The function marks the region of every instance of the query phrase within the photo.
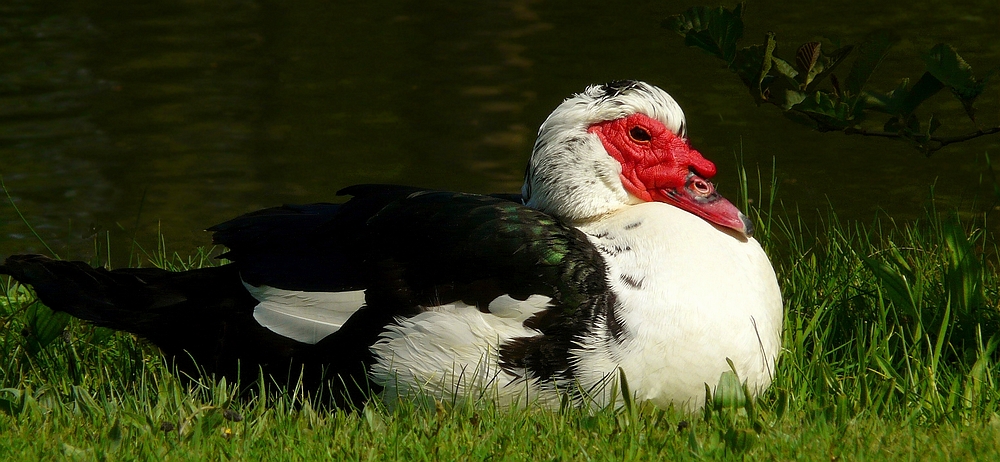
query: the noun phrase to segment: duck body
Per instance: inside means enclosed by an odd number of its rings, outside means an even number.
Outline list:
[[[227,246],[227,265],[176,273],[153,269],[103,269],[31,255],[9,256],[0,271],[33,286],[44,304],[101,325],[132,332],[151,340],[186,373],[200,370],[237,379],[256,379],[258,368],[279,383],[301,383],[317,392],[329,392],[342,403],[362,401],[379,391],[388,398],[489,399],[504,404],[557,407],[564,403],[600,407],[620,400],[617,381],[623,372],[636,399],[693,409],[704,405],[705,385],[714,386],[731,363],[751,391],[756,394],[769,387],[780,345],[782,302],[775,275],[745,216],[718,195],[705,179],[714,175],[714,166],[686,144],[683,114],[666,92],[640,82],[627,81],[595,86],[565,101],[541,127],[521,195],[474,195],[396,186],[362,185],[340,191],[352,198],[344,203],[278,207],[248,214],[211,228],[215,243]]]
[[[655,201],[630,207],[603,220],[580,226],[607,261],[609,290],[616,295],[619,320],[608,323],[621,326],[619,335],[609,328],[607,335],[588,338],[585,349],[577,354],[580,373],[591,380],[610,369],[621,367],[640,400],[647,400],[664,407],[672,403],[691,408],[702,407],[705,397],[705,383],[714,388],[722,373],[731,369],[726,359],[732,361],[741,380],[746,381],[750,390],[761,391],[769,387],[779,347],[782,318],[780,290],[767,257],[756,240],[719,227],[673,206]]]

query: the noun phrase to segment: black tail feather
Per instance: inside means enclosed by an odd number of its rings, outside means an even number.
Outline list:
[[[123,330],[136,331],[152,313],[138,307],[153,305],[153,296],[148,287],[148,281],[162,278],[164,271],[155,269],[139,269],[111,271],[99,268],[92,268],[84,262],[54,260],[41,255],[16,255],[8,258],[0,269],[0,273],[7,274],[22,283],[32,286],[42,302],[53,309],[66,312],[78,318],[90,321],[97,325]],[[162,293],[168,296],[158,301],[160,305],[177,298],[177,294]]]
[[[21,283],[32,286],[40,301],[51,309],[64,312],[97,325],[133,333],[149,340],[185,375],[197,377],[204,372],[236,381],[253,382],[261,369],[274,382],[295,384],[302,372],[305,386],[315,391],[324,390],[326,379],[364,382],[364,368],[356,354],[352,364],[331,364],[330,359],[339,355],[318,354],[316,346],[304,344],[276,334],[259,325],[253,318],[253,310],[257,302],[244,288],[237,267],[230,265],[175,272],[152,268],[136,268],[109,270],[91,267],[84,262],[55,260],[39,255],[13,255],[0,266],[0,274],[8,274]],[[351,394],[350,401],[357,402],[366,394],[355,390],[339,390]],[[344,396],[333,395],[341,404]]]

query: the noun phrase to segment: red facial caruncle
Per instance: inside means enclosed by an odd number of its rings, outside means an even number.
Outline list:
[[[622,167],[621,179],[626,191],[645,201],[655,201],[669,203],[721,226],[731,228],[750,237],[753,230],[750,222],[734,205],[717,193],[713,184],[707,180],[716,174],[715,165],[689,146],[687,140],[676,135],[659,121],[642,114],[635,114],[622,118],[598,123],[591,126],[588,131],[597,135],[610,156],[618,161]]]

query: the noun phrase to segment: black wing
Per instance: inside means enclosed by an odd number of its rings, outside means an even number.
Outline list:
[[[551,307],[525,322],[527,326],[541,331],[545,335],[511,341],[501,349],[501,364],[511,370],[527,371],[540,378],[572,374],[568,352],[577,337],[593,328],[595,319],[605,315],[615,302],[606,288],[604,261],[583,233],[547,215],[502,197],[431,191],[403,187],[362,185],[340,191],[353,197],[344,204],[317,204],[272,208],[242,216],[211,228],[215,242],[230,248],[224,256],[233,262],[222,267],[178,273],[146,269],[125,269],[110,271],[32,257],[11,257],[0,270],[34,286],[43,302],[52,308],[144,336],[179,358],[190,353],[203,368],[228,376],[260,366],[274,376],[304,367],[315,387],[332,373],[360,381],[372,359],[369,347],[394,317],[415,314],[425,307],[460,301],[485,308],[502,293],[521,299],[536,294],[552,297]],[[315,345],[300,344],[263,329],[251,318],[256,301],[245,292],[241,281],[292,290],[321,291],[366,290],[366,304],[341,329]]]
[[[607,287],[604,260],[583,233],[543,213],[502,197],[433,191],[404,191],[394,200],[377,203],[380,207],[376,212],[360,214],[365,220],[349,220],[334,226],[341,234],[356,236],[350,247],[367,282],[367,311],[356,315],[360,321],[371,315],[379,333],[386,320],[385,315],[399,316],[419,312],[420,308],[459,301],[485,309],[493,299],[505,293],[519,300],[537,294],[552,297],[551,307],[526,321],[527,326],[541,331],[545,335],[515,340],[501,347],[501,365],[512,371],[526,371],[545,380],[555,375],[571,376],[569,351],[579,336],[594,328],[596,319],[609,313],[614,301]],[[360,186],[341,191],[356,197],[343,206],[346,213],[356,202],[368,203],[373,186]],[[344,225],[353,227],[344,233]]]

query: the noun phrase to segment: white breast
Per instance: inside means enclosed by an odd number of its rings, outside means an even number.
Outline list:
[[[605,256],[608,266],[610,284],[617,297],[619,319],[624,326],[624,334],[617,340],[611,337],[606,328],[600,329],[575,352],[581,383],[597,383],[621,367],[638,399],[648,399],[661,407],[672,403],[695,409],[704,403],[706,383],[714,388],[721,374],[730,369],[726,359],[732,360],[740,377],[753,390],[763,390],[770,384],[780,344],[782,305],[780,291],[770,262],[756,241],[716,227],[691,214],[666,204],[652,202],[628,207],[607,218],[580,227]]]

